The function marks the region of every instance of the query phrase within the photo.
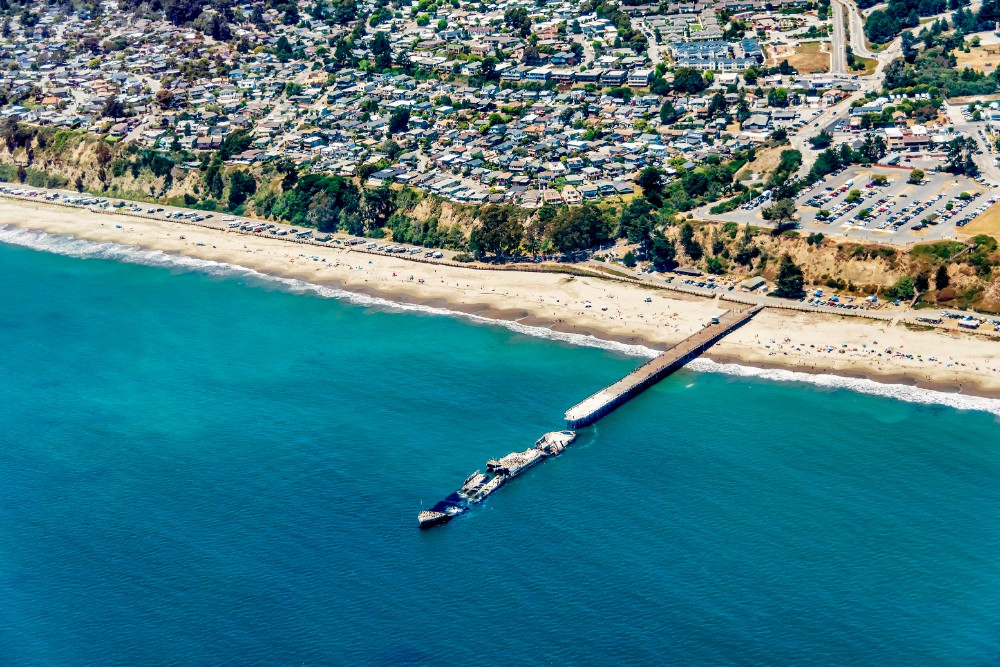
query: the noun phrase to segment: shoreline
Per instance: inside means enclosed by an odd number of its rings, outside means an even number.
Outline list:
[[[762,370],[779,370],[815,375],[829,375],[852,380],[870,380],[881,384],[907,387],[930,391],[989,399],[1000,400],[1000,390],[985,390],[974,384],[943,381],[919,377],[903,372],[890,372],[876,373],[857,369],[804,366],[776,361],[749,361],[737,354],[719,352],[714,348],[699,356],[720,365],[732,364]],[[383,292],[376,290],[353,290],[348,287],[337,285],[338,290],[353,291],[387,301],[450,311],[458,315],[470,315],[502,323],[513,322],[529,327],[573,335],[587,336],[613,343],[631,346],[642,346],[658,352],[667,351],[671,346],[635,337],[624,338],[605,335],[599,331],[556,322],[536,317],[524,311],[498,311],[485,304],[463,304],[458,306],[439,299],[423,301],[403,292]]]
[[[401,304],[436,309],[565,334],[588,336],[614,344],[665,350],[731,306],[727,303],[694,295],[649,290],[643,286],[581,276],[543,272],[486,272],[448,266],[415,265],[399,258],[362,254],[336,248],[307,248],[275,238],[238,235],[210,228],[191,227],[175,222],[124,217],[116,220],[86,210],[68,211],[45,205],[0,200],[0,220],[12,227],[97,242],[108,242],[248,268],[273,277],[292,279]],[[915,331],[883,321],[863,321],[823,314],[767,309],[744,328],[732,333],[703,356],[717,363],[857,379],[1000,400],[1000,343],[980,337],[936,331]],[[306,257],[305,252],[323,254],[322,262]]]

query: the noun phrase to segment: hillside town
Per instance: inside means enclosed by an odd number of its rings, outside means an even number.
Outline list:
[[[206,159],[237,134],[236,149],[223,153],[227,168],[282,163],[304,172],[358,179],[367,186],[404,185],[462,204],[513,204],[530,209],[639,193],[643,171],[654,167],[658,183],[670,183],[720,164],[727,168],[678,207],[681,211],[736,195],[734,207],[770,191],[767,168],[752,169],[756,153],[789,145],[799,153],[797,176],[807,173],[822,147],[846,145],[857,152],[874,135],[881,149],[865,157],[866,163],[901,165],[901,155],[913,155],[928,172],[944,168],[950,143],[967,136],[976,143],[968,175],[998,183],[991,122],[1000,120],[997,101],[950,110],[938,87],[910,84],[886,95],[882,77],[893,76],[895,51],[855,56],[831,16],[842,5],[794,0],[764,0],[621,5],[559,2],[437,3],[422,0],[409,4],[250,4],[159,13],[109,1],[90,9],[54,4],[7,15],[0,40],[0,116],[7,122],[59,128],[174,156],[175,169],[206,169]],[[941,30],[936,20],[926,38],[924,50],[931,51]],[[836,71],[844,47],[855,73]],[[917,50],[904,34],[904,60],[910,63]],[[828,61],[818,67],[802,54],[808,52]],[[31,158],[14,153],[14,163],[24,167]]]

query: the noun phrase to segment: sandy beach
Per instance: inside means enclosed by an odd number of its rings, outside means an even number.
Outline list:
[[[266,273],[339,287],[393,300],[434,306],[571,333],[589,334],[602,339],[663,349],[680,340],[732,305],[722,302],[603,279],[559,274],[477,270],[420,263],[337,248],[318,248],[274,238],[249,236],[167,221],[103,214],[42,204],[0,200],[0,223],[56,234],[140,247],[248,267]],[[1000,398],[1000,342],[979,336],[941,331],[914,331],[900,325],[823,314],[767,309],[721,342],[707,355],[714,360],[816,373],[829,373]]]

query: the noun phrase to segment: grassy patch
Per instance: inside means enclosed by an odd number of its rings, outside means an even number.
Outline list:
[[[919,244],[913,247],[911,251],[912,255],[916,257],[922,257],[933,261],[934,260],[944,261],[949,259],[956,253],[963,249],[966,246],[962,243],[954,241],[940,241],[940,242],[925,244]]]
[[[829,49],[823,50],[825,42],[814,41],[816,42],[805,42],[793,47],[789,46],[780,48],[770,47],[771,60],[776,66],[781,60],[786,60],[801,73],[805,74],[809,73],[826,72],[830,70],[830,54]]]
[[[736,179],[741,181],[749,179],[751,173],[764,174],[772,172],[777,168],[781,161],[781,152],[787,148],[786,146],[776,146],[778,147],[761,148],[756,151],[754,160],[744,165],[736,175]]]
[[[634,279],[634,276],[625,273],[605,266],[597,266],[595,267],[588,267],[588,268],[613,276],[617,277]]]
[[[967,67],[982,72],[991,71],[995,69],[1000,61],[1000,45],[987,45],[989,46],[970,47],[970,53],[965,53],[964,51],[957,49],[952,52],[956,58],[957,64],[957,69],[961,70]]]
[[[876,59],[864,58],[855,55],[854,59],[856,63],[862,64],[865,68],[862,70],[857,70],[857,74],[861,76],[868,76],[874,74],[877,68],[878,62]]]
[[[959,234],[964,238],[974,236],[980,234],[985,234],[1000,238],[1000,205],[994,204],[964,227],[958,229]]]

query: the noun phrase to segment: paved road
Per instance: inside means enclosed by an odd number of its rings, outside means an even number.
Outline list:
[[[847,73],[846,55],[845,46],[845,29],[843,19],[843,6],[836,0],[832,0],[831,5],[833,32],[831,38],[831,63],[830,72],[833,74],[843,74]]]
[[[926,311],[914,311],[907,308],[887,308],[871,311],[859,299],[854,302],[862,308],[848,309],[825,305],[811,306],[804,302],[789,301],[761,293],[746,293],[735,288],[736,280],[719,277],[719,282],[728,284],[718,286],[714,289],[683,284],[684,277],[658,274],[646,274],[636,271],[627,278],[632,281],[694,295],[729,300],[750,305],[759,305],[810,312],[817,312],[890,321],[894,324],[899,321],[916,321],[917,317],[926,316]],[[153,215],[132,212],[127,208],[116,213],[125,225],[129,216],[148,218],[164,218],[173,211],[205,215],[204,212],[168,206],[159,206],[126,200],[109,199],[109,204],[118,201],[123,201],[143,212],[152,207],[166,209]],[[261,221],[217,214],[211,218],[197,223],[182,219],[173,222],[217,229],[224,232],[227,228],[226,219],[231,219],[266,224]],[[45,194],[73,197],[93,197],[95,196],[62,190],[39,188],[22,188],[12,185],[8,185],[3,188],[11,191],[23,189]],[[429,260],[425,256],[393,253],[395,258],[418,262],[447,265],[451,264],[451,252],[443,251],[444,257],[438,260]],[[618,279],[605,273],[607,264],[589,260],[579,265],[593,269],[605,279]],[[295,242],[314,247],[328,247],[313,239],[305,240],[289,235],[275,238],[285,242]],[[34,197],[4,193],[0,197],[36,202],[40,204],[49,203],[40,196]],[[341,240],[357,240],[370,243],[372,239],[362,239],[341,233],[331,234]],[[372,254],[388,254],[358,246],[352,247],[351,251]],[[97,209],[97,212],[112,214],[115,209]],[[95,210],[92,206],[77,206],[84,209]],[[289,229],[289,225],[276,225],[282,229]],[[628,271],[623,267],[615,265],[616,269]],[[735,286],[731,292],[728,288],[729,284]],[[427,248],[418,248],[423,254]],[[396,245],[382,241],[378,242],[383,244]],[[409,249],[417,249],[412,246],[405,246]],[[267,234],[257,234],[269,238]]]
[[[642,18],[638,22],[638,28],[647,36],[647,54],[654,66],[659,63],[665,60],[663,53],[665,49],[664,45],[657,44],[655,33],[653,29]]]
[[[967,105],[959,105],[947,103],[945,106],[953,126],[956,131],[973,138],[984,153],[980,155],[974,155],[973,159],[979,168],[981,175],[995,186],[1000,186],[1000,168],[994,164],[995,155],[989,146],[982,139],[979,135],[979,131],[987,125],[983,122],[974,122],[966,120],[961,111]]]
[[[802,302],[780,298],[759,292],[746,292],[736,287],[738,279],[719,276],[714,287],[700,287],[682,282],[686,279],[677,275],[631,271],[629,277],[642,283],[692,295],[720,300],[720,308],[732,307],[725,301],[734,301],[748,305],[757,305],[783,309],[886,321],[894,325],[899,321],[918,323],[920,318],[936,315],[938,311],[912,310],[904,305],[896,307],[884,302],[873,305],[867,303],[862,297],[855,297],[849,301],[845,296],[840,302],[855,308],[840,307],[828,305],[809,305],[808,298]],[[581,265],[601,272],[608,264],[590,260]],[[942,328],[957,329],[954,322],[946,321]],[[629,271],[620,265],[614,265],[615,270]],[[989,328],[985,327],[979,332],[989,335]],[[824,288],[828,299],[832,291]],[[703,277],[693,280],[699,282],[707,279]]]
[[[850,45],[855,55],[866,58],[878,58],[879,54],[868,50],[864,35],[864,20],[857,6],[853,0],[832,0],[831,5],[841,6],[847,8],[849,19]]]
[[[813,150],[807,139],[814,136],[822,129],[827,128],[837,120],[848,118],[852,102],[872,92],[881,90],[884,85],[884,71],[890,62],[901,55],[901,41],[897,38],[883,51],[875,55],[878,60],[878,65],[873,75],[857,78],[861,88],[826,110],[809,124],[803,127],[797,132],[789,134],[789,140],[792,146],[803,154],[802,165],[795,177],[801,177],[808,173],[815,161],[819,151]]]
[[[583,53],[582,64],[590,66],[595,61],[596,57],[593,47],[589,39],[584,34],[572,34],[572,41],[579,43],[583,46]]]

